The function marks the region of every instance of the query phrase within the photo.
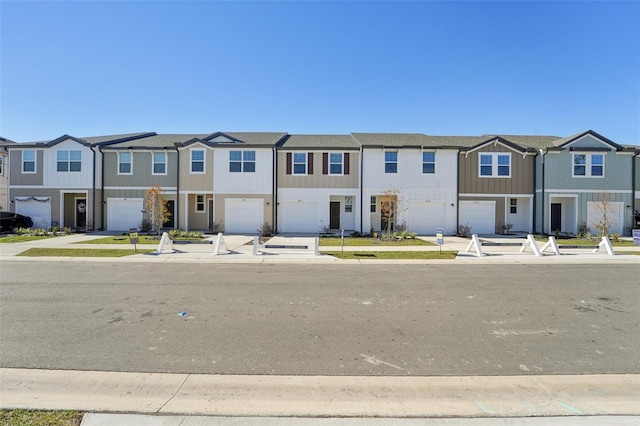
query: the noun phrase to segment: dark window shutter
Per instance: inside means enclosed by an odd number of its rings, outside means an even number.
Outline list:
[[[347,175],[349,174],[350,170],[349,168],[350,164],[350,155],[349,153],[345,153],[344,156],[344,174]]]
[[[308,153],[308,174],[313,174],[313,153]]]
[[[286,174],[290,175],[291,173],[292,175],[292,154],[290,153],[286,153]]]
[[[328,175],[328,153],[323,153],[323,169],[322,173],[326,175],[327,173]]]

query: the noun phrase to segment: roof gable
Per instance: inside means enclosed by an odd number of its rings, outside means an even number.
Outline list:
[[[523,147],[508,140],[499,136],[491,138],[488,140],[474,146],[467,150],[460,151],[466,155],[472,152],[476,151],[489,146],[493,146],[500,145],[508,149],[521,154],[526,154],[527,148]]]
[[[590,130],[558,140],[553,144],[557,147],[562,148],[569,148],[573,149],[582,148],[609,148],[617,151],[625,149],[622,146],[591,130]]]

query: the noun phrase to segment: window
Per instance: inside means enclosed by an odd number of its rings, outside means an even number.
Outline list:
[[[511,198],[510,201],[510,213],[513,214],[517,214],[517,199],[515,198]]]
[[[2,156],[0,156],[0,175],[3,175],[3,170],[4,166],[3,168],[4,157]]]
[[[196,212],[204,212],[205,210],[205,204],[204,195],[196,195]]]
[[[423,152],[422,158],[423,164],[423,173],[428,174],[434,174],[435,172],[435,152]]]
[[[81,172],[81,151],[77,150],[61,150],[57,152],[57,172]]]
[[[351,213],[353,209],[353,197],[348,196],[346,197],[345,198],[345,212],[347,213]]]
[[[398,155],[397,151],[388,151],[386,152],[385,153],[385,173],[397,173],[397,155]]]
[[[26,150],[22,152],[22,173],[36,173],[36,151],[32,150]]]
[[[162,152],[163,153],[153,153],[153,169],[152,174],[157,175],[166,175],[166,163],[167,157],[166,153]]]
[[[118,155],[118,174],[132,174],[132,156],[131,152],[119,152]]]
[[[191,173],[205,173],[205,153],[204,149],[191,149]]]
[[[293,174],[300,174],[302,175],[307,174],[307,153],[293,153]]]
[[[371,213],[375,213],[376,212],[377,204],[376,197],[374,196],[373,195],[370,199],[370,211]]]
[[[229,171],[234,172],[251,173],[255,172],[255,151],[229,151]]]
[[[479,155],[480,177],[510,177],[510,166],[511,154],[493,153],[483,153]]]
[[[573,154],[573,177],[604,177],[604,154]]]
[[[343,172],[343,153],[329,153],[329,174],[337,175],[341,175]]]

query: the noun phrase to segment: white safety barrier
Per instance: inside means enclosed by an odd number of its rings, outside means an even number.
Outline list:
[[[482,245],[480,242],[477,234],[473,234],[472,236],[472,240],[471,241],[465,250],[465,252],[472,252],[470,251],[475,248],[476,256],[481,257],[484,255],[482,249]]]
[[[614,250],[608,237],[604,235],[601,241],[598,245],[593,251],[594,253],[599,251],[600,248],[604,246],[608,254],[614,256],[615,254]]]
[[[152,254],[160,255],[158,254],[167,253],[173,253],[176,251],[173,247],[173,242],[169,237],[168,233],[164,232],[162,235],[161,239],[156,251]]]
[[[217,236],[214,248],[214,255],[219,255],[220,253],[220,249],[223,245],[224,246],[224,250],[228,253],[227,254],[232,252],[228,247],[223,237],[223,233],[218,233]]]
[[[526,241],[522,243],[522,246],[519,251],[522,252],[520,253],[525,252],[528,248],[532,249],[534,253],[537,257],[542,257],[544,249],[542,250],[539,249],[536,241],[533,235],[528,233]]]

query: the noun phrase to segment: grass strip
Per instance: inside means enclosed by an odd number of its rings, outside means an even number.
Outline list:
[[[118,236],[111,236],[93,239],[92,240],[77,242],[73,244],[131,244],[129,235],[120,235]],[[161,237],[157,236],[141,235],[138,239],[138,244],[159,244]],[[182,240],[201,241],[203,238],[175,237],[174,239],[178,240]]]
[[[34,410],[16,409],[10,410],[0,409],[0,424],[8,426],[38,425],[39,426],[79,426],[83,418],[83,413],[75,411],[52,411]]]
[[[20,235],[12,235],[10,236],[6,236],[0,237],[0,243],[16,243],[27,242],[45,239],[54,238],[54,236],[42,236]]]
[[[433,246],[435,244],[419,239],[408,239],[384,240],[375,238],[357,237],[344,237],[344,246],[426,246]],[[341,246],[341,238],[337,237],[323,237],[319,239],[319,246]]]
[[[556,242],[559,246],[566,245],[593,246],[597,246],[603,239],[594,239],[572,238],[567,239],[561,238],[557,238]],[[621,240],[619,241],[611,241],[612,247],[618,247],[633,246],[633,242],[628,240]],[[536,237],[536,240],[544,243],[548,242],[548,238],[544,237]]]
[[[120,257],[151,252],[155,250],[148,249],[135,251],[133,249],[83,249],[61,248],[32,248],[19,254],[18,256],[33,257]]]
[[[346,251],[344,252],[324,252],[324,254],[330,255],[340,259],[356,259],[360,260],[365,259],[419,259],[447,259],[445,260],[455,259],[458,253],[457,251],[442,251],[442,254],[438,251],[364,251],[360,252]]]

